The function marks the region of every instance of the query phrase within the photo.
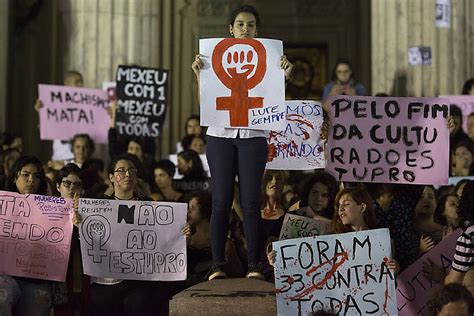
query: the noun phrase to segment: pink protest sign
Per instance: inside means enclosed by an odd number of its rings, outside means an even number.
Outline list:
[[[38,195],[23,195],[12,192],[0,191],[0,274],[58,281],[65,281],[70,250],[72,231],[71,214],[73,201],[69,199]]]
[[[397,278],[397,305],[399,316],[426,315],[427,311],[425,306],[428,298],[432,291],[440,286],[440,284],[432,280],[425,275],[422,270],[424,261],[428,261],[428,257],[437,265],[443,269],[445,273],[449,272],[455,251],[456,241],[462,231],[459,229],[449,235],[432,249],[401,273]]]
[[[447,119],[449,111],[449,103],[447,99],[431,98],[391,98],[352,96],[334,96],[329,99],[331,127],[329,135],[327,165],[326,170],[339,180],[344,181],[392,183],[433,184],[442,185],[448,183],[449,152],[449,133],[447,125]]]
[[[75,134],[86,133],[97,143],[108,143],[107,135],[111,120],[106,110],[108,103],[108,95],[106,91],[94,89],[38,84],[39,98],[44,106],[40,110],[40,138],[50,140],[70,140]]]
[[[455,105],[461,109],[463,119],[462,122],[462,127],[465,132],[469,134],[468,124],[472,125],[472,130],[471,134],[474,133],[474,96],[470,95],[444,95],[439,97],[449,99],[449,103]],[[470,118],[468,117],[473,114]]]

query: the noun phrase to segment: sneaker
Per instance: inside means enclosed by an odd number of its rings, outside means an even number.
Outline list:
[[[227,274],[223,271],[222,266],[223,265],[215,264],[211,267],[211,268],[207,275],[208,282],[214,279],[222,279],[227,277]]]
[[[261,280],[265,280],[265,278],[262,272],[262,264],[260,263],[256,264],[249,264],[248,267],[248,271],[246,277],[249,278],[257,279]]]

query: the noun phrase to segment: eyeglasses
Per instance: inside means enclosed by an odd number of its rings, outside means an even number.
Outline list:
[[[125,175],[128,171],[129,175],[133,175],[137,174],[137,171],[139,171],[135,168],[126,168],[122,167],[117,169],[113,171],[122,175]]]
[[[335,72],[338,74],[346,74],[351,72],[351,70],[339,70]]]
[[[61,182],[66,188],[70,188],[72,184],[75,188],[82,188],[82,182],[76,181],[78,182],[73,182],[68,180],[64,180]]]

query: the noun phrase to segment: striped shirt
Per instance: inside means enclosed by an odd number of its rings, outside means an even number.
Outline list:
[[[474,266],[474,225],[470,225],[460,236],[457,241],[456,249],[454,259],[452,266],[453,269],[459,272],[468,272],[469,268]]]

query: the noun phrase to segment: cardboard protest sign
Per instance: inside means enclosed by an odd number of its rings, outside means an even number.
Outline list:
[[[296,238],[317,236],[322,235],[329,233],[330,227],[330,222],[319,220],[297,215],[286,213],[283,222],[279,238],[281,240]]]
[[[401,273],[397,278],[397,293],[396,297],[397,301],[398,315],[402,316],[423,315],[427,315],[426,303],[432,291],[442,285],[424,275],[423,270],[423,262],[428,261],[428,257],[437,265],[442,268],[446,274],[449,272],[454,256],[457,238],[459,237],[462,231],[458,229],[445,238],[432,249],[416,261]]]
[[[12,192],[0,191],[0,274],[65,282],[69,257],[72,232],[71,214],[72,210],[72,200],[63,198],[30,194],[26,195]]]
[[[102,143],[104,144],[108,142],[107,136],[111,120],[106,110],[108,106],[108,97],[106,92],[101,90],[63,86],[39,84],[38,89],[39,99],[42,101],[43,105],[39,112],[40,124],[40,138],[48,140],[71,140],[75,134],[87,133],[96,143]]]
[[[281,40],[257,39],[213,38],[215,39],[201,39],[199,43],[201,58],[205,66],[200,73],[200,95],[201,125],[219,127],[230,127],[247,128],[261,130],[283,130],[285,126],[285,95],[284,72],[280,67],[280,59],[283,54],[283,46]]]
[[[393,272],[388,269],[385,262],[391,255],[389,229],[378,229],[357,232],[286,240],[273,243],[273,248],[277,254],[275,264],[275,281],[278,315],[307,315],[322,309],[331,310],[342,315],[396,315],[395,285]]]
[[[435,98],[391,98],[351,96],[336,96],[329,99],[331,127],[329,135],[327,165],[326,170],[339,180],[346,181],[390,183],[437,184],[443,185],[448,183],[449,156],[449,134],[447,123],[449,108],[448,100]]]
[[[286,117],[287,123],[284,131],[270,131],[267,139],[269,146],[269,154],[266,169],[298,170],[305,170],[325,167],[324,148],[324,143],[320,138],[320,132],[323,121],[323,112],[320,103],[315,101],[286,101]]]
[[[131,136],[158,137],[162,128],[165,119],[167,104],[168,80],[168,71],[161,69],[145,68],[134,66],[128,66],[120,65],[117,70],[116,79],[116,90],[115,90],[117,101],[116,126],[119,133]]]
[[[474,96],[470,95],[444,95],[439,97],[449,99],[449,104],[453,104],[460,108],[462,113],[462,127],[465,132],[469,135],[468,124],[472,125],[471,130],[472,128],[471,134],[474,133]],[[473,114],[472,116],[469,115]]]
[[[185,280],[187,263],[186,252],[186,241],[181,231],[186,221],[187,205],[183,203],[170,203],[139,201],[80,199],[79,206],[79,213],[84,217],[80,229],[82,260],[85,274],[96,277],[139,280],[157,280],[164,281]]]

